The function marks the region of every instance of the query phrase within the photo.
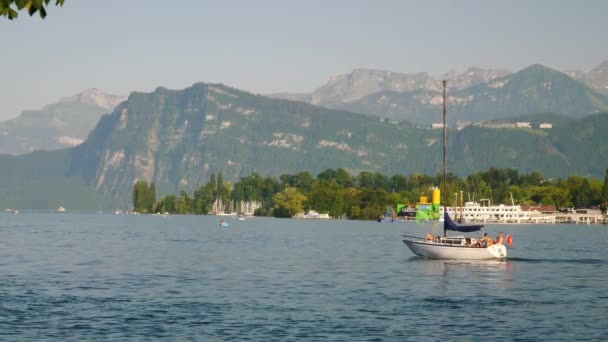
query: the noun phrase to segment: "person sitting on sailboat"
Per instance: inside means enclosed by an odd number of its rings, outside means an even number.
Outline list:
[[[440,240],[440,236],[433,236],[432,234],[428,233],[425,236],[425,240],[428,241],[439,242]]]
[[[499,232],[499,234],[497,238],[496,239],[495,244],[503,244],[504,240],[503,232]]]
[[[490,237],[488,236],[487,232],[484,232],[483,236],[479,241],[481,245],[481,247],[488,247],[493,245],[494,244],[494,240]]]

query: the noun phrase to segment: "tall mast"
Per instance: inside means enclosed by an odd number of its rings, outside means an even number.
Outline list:
[[[447,174],[447,134],[446,111],[446,88],[447,80],[442,80],[443,96],[443,187],[442,191],[444,207],[444,217],[447,212],[447,206],[446,208],[447,200],[446,196]],[[447,236],[445,228],[445,217],[444,220],[444,237]]]

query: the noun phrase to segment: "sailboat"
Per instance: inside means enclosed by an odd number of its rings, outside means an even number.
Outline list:
[[[447,80],[442,81],[443,89],[443,184],[444,188],[442,194],[444,198],[443,237],[434,237],[429,234],[423,238],[405,235],[403,241],[410,249],[416,255],[428,258],[439,259],[466,260],[480,260],[503,259],[507,257],[507,251],[505,246],[501,243],[488,246],[483,246],[476,238],[461,236],[447,236],[447,230],[468,233],[480,231],[484,226],[477,224],[460,224],[453,221],[445,209],[446,195],[445,187],[447,179],[447,133],[446,110],[446,90]]]

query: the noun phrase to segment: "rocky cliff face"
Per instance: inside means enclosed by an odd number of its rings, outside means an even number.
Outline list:
[[[428,158],[428,149],[436,146],[418,144],[422,135],[434,135],[436,132],[420,131],[407,126],[391,125],[362,115],[325,109],[302,103],[270,99],[216,84],[199,84],[177,91],[160,88],[151,94],[133,93],[110,114],[103,117],[86,142],[75,149],[71,169],[73,174],[79,174],[101,191],[108,193],[129,192],[134,181],[138,179],[155,182],[160,192],[181,189],[191,190],[207,180],[211,173],[223,172],[225,179],[235,179],[255,171],[265,175],[273,175],[304,170],[318,172],[329,167],[341,167],[353,170],[379,170],[395,172],[411,157],[413,166],[418,158],[422,161]]]
[[[362,99],[367,96],[381,92],[405,93],[415,91],[441,91],[441,83],[439,78],[433,77],[426,72],[410,73],[409,74],[396,72],[362,68],[353,70],[352,72],[331,77],[327,82],[309,94],[282,93],[272,94],[268,96],[275,98],[303,101],[330,108],[339,107]],[[497,78],[503,77],[511,73],[504,70],[485,69],[477,67],[471,67],[462,73],[450,72],[446,74],[450,90],[461,90],[479,84],[485,84]]]
[[[474,86],[482,84],[488,84],[497,79],[510,75],[512,73],[506,70],[490,69],[485,69],[477,67],[470,67],[464,72],[459,74],[455,73],[449,73],[447,78],[450,90],[462,90]],[[435,83],[439,83],[441,81],[437,79]],[[432,91],[436,89],[428,89]]]
[[[367,96],[381,92],[407,93],[414,91],[441,91],[441,83],[439,79],[435,78],[424,72],[407,74],[394,72],[369,69],[356,69],[349,73],[333,77],[322,86],[316,89],[306,100],[312,104],[329,107],[338,107],[345,103],[351,103],[362,99]],[[500,70],[489,70],[476,67],[472,67],[460,74],[453,72],[447,74],[449,89],[460,90],[479,84],[484,84],[509,74],[509,72]]]
[[[151,93],[133,93],[110,114],[104,115],[83,144],[69,150],[30,154],[22,156],[0,156],[0,189],[20,197],[24,206],[35,201],[58,201],[57,192],[66,196],[68,188],[70,200],[89,204],[111,201],[110,205],[129,206],[133,182],[137,180],[154,181],[159,194],[174,193],[182,189],[190,192],[209,179],[209,174],[222,172],[225,180],[235,180],[252,172],[268,177],[308,170],[315,174],[328,168],[344,168],[351,172],[376,171],[387,175],[416,173],[435,174],[441,170],[441,130],[418,128],[405,123],[396,124],[359,114],[322,108],[304,103],[266,98],[217,84],[199,83],[182,90],[158,89]],[[579,120],[547,114],[517,118],[510,121],[529,121],[531,128],[493,128],[473,125],[449,132],[449,170],[461,176],[492,167],[507,167],[527,172],[536,170],[548,177],[562,177],[574,174],[599,177],[603,175],[608,149],[604,133],[608,127],[608,114],[599,113]],[[565,76],[568,82],[576,82],[561,73],[552,83],[538,87],[536,83],[515,75],[502,88],[515,84],[508,93],[512,95],[536,93],[541,96],[558,85]],[[480,93],[491,98],[491,84],[479,88]],[[552,75],[553,71],[535,66],[532,71]],[[553,124],[552,129],[540,129],[539,124],[546,122]],[[565,94],[562,105],[566,106],[570,100]],[[434,107],[436,101],[431,97],[428,103]],[[421,97],[430,91],[419,91]]]
[[[426,73],[405,74],[386,71],[367,69],[355,69],[352,73],[346,74],[333,77],[325,84],[317,89],[311,94],[310,103],[323,106],[329,106],[352,102],[360,99],[368,95],[382,91],[406,92],[418,89],[437,89],[438,84]]]
[[[437,173],[441,159],[440,130],[420,129],[406,123],[396,124],[349,112],[330,110],[299,102],[272,99],[255,95],[217,84],[198,83],[183,90],[158,89],[152,93],[133,93],[109,115],[105,115],[85,143],[75,148],[71,162],[71,175],[80,177],[100,191],[118,197],[128,197],[135,180],[154,181],[160,193],[173,192],[183,189],[190,191],[208,180],[210,174],[222,172],[225,179],[234,180],[253,172],[274,176],[308,170],[315,174],[328,168],[344,168],[352,172],[377,171],[386,174]],[[471,164],[478,170],[490,167],[511,167],[526,170],[538,170],[549,176],[573,173],[588,174],[602,173],[597,165],[588,170],[586,165],[570,165],[573,151],[566,152],[569,137],[564,132],[575,126],[575,121],[557,116],[534,116],[517,120],[533,121],[533,130],[473,127],[449,134],[451,154],[455,158],[451,170],[460,174],[469,174]],[[562,74],[540,66],[534,66],[529,70],[506,79],[498,79],[488,85],[478,85],[476,97],[482,97],[476,103],[493,102],[532,94],[543,97],[563,81],[576,82]],[[530,72],[553,75],[552,82],[539,85],[526,77]],[[451,103],[458,103],[458,98],[465,105],[469,98],[457,93],[452,95]],[[553,124],[553,130],[538,130],[539,125],[544,119]],[[564,100],[555,104],[566,108],[572,100],[563,94]],[[502,98],[496,94],[500,87],[508,90]],[[440,106],[433,96],[428,101],[429,106]],[[596,129],[590,136],[591,142],[602,131]],[[608,123],[598,119],[602,127]],[[423,91],[420,96],[431,96]],[[559,135],[559,141],[551,140]],[[581,147],[585,142],[576,142]],[[476,108],[468,103],[469,109]]]

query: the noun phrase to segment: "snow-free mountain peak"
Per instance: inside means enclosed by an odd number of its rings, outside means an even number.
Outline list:
[[[105,113],[110,113],[125,97],[106,93],[96,88],[89,88],[78,94],[60,99],[57,103],[49,104],[38,110],[30,110],[22,112],[18,117],[0,123],[0,154],[21,154],[39,150],[51,150],[69,147],[80,144],[95,126],[101,116]]]
[[[81,92],[72,96],[60,99],[59,103],[66,102],[75,102],[95,105],[102,108],[112,111],[118,104],[127,98],[124,96],[109,94],[99,89],[95,88],[88,88]]]

